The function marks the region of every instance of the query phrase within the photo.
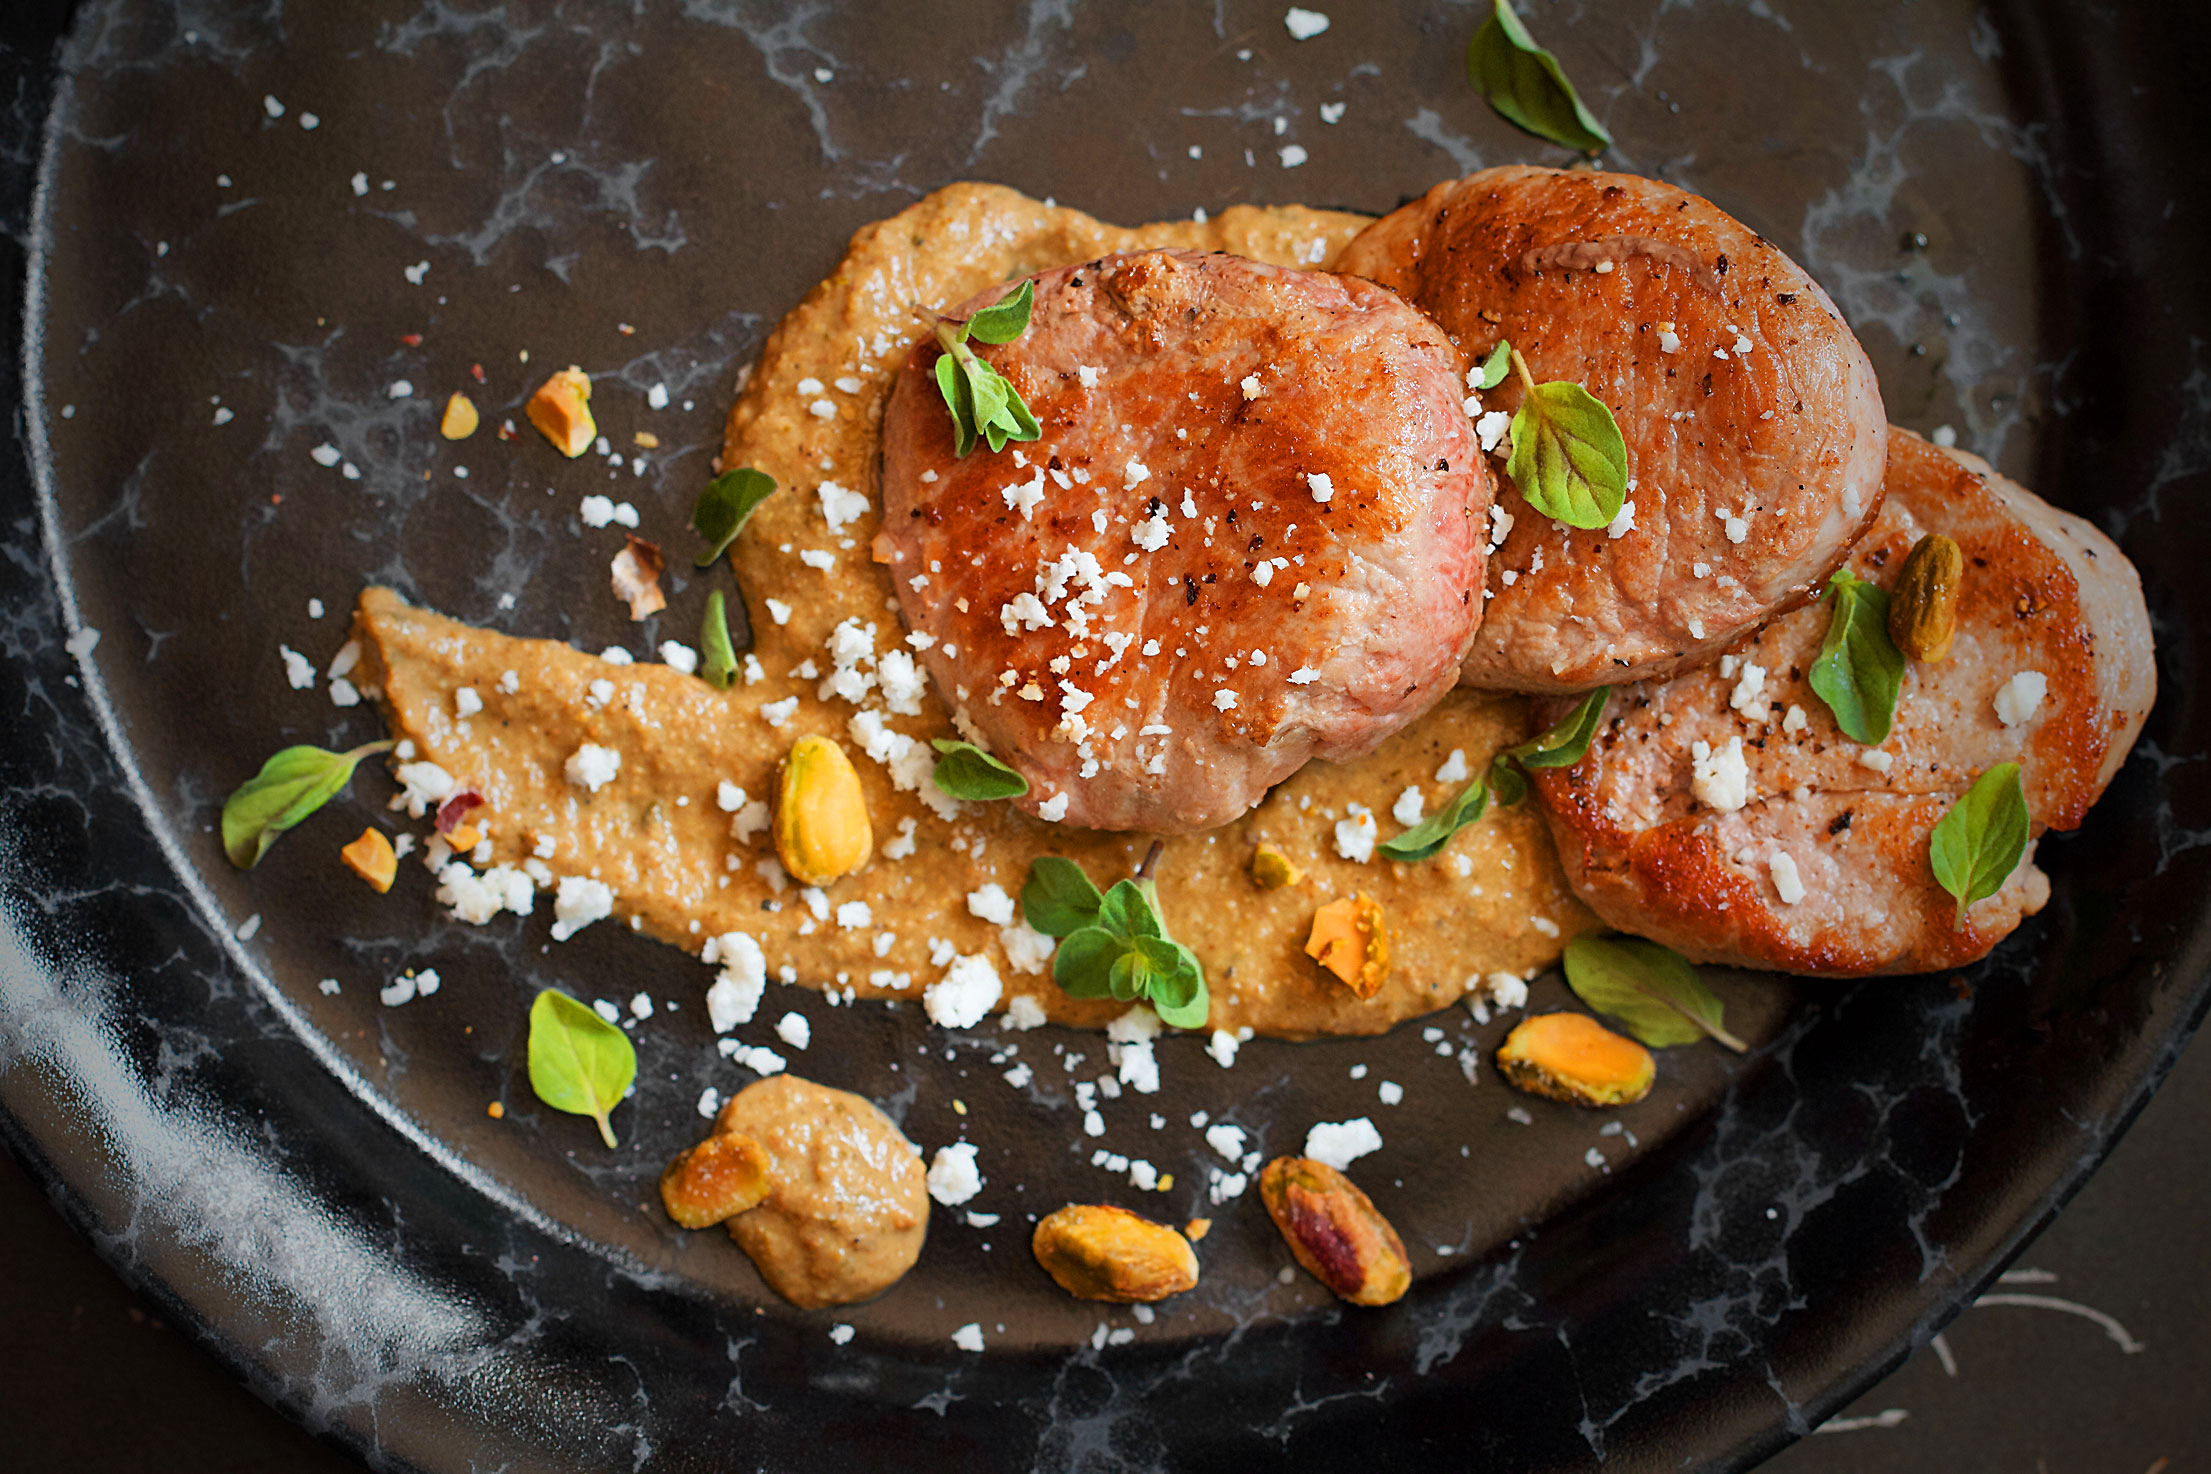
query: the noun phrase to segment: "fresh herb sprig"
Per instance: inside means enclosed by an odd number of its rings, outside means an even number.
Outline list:
[[[981,748],[964,741],[934,737],[931,744],[941,755],[933,771],[933,780],[939,789],[955,798],[973,801],[993,801],[1026,795],[1030,784],[1022,774]]]
[[[1523,399],[1510,424],[1511,451],[1505,469],[1527,502],[1538,512],[1584,530],[1605,527],[1618,516],[1626,497],[1627,457],[1624,440],[1612,411],[1577,383],[1562,381],[1536,383],[1520,351],[1511,349],[1510,359],[1523,384]]]
[[[1200,1029],[1208,1019],[1209,997],[1203,970],[1194,953],[1168,935],[1161,919],[1156,883],[1150,875],[1164,848],[1156,840],[1134,874],[1101,894],[1078,865],[1060,856],[1042,856],[1033,862],[1022,895],[1023,915],[1033,929],[1060,939],[1053,966],[1054,982],[1071,997],[1147,1001],[1162,1020],[1175,1028]]]
[[[1906,669],[1906,660],[1888,631],[1889,594],[1842,568],[1831,577],[1827,594],[1834,606],[1822,647],[1808,674],[1808,683],[1829,707],[1840,729],[1856,742],[1877,746],[1888,737]]]
[[[625,1096],[636,1075],[636,1053],[628,1036],[585,1004],[550,988],[539,993],[530,1009],[526,1064],[532,1089],[543,1103],[565,1113],[591,1116],[610,1150],[619,1145],[610,1124],[610,1112]]]
[[[2006,762],[1989,768],[1933,827],[1929,835],[1929,861],[1937,882],[1956,900],[1955,929],[1963,931],[1969,905],[1996,895],[2023,858],[2031,826],[2019,764]]]
[[[754,468],[742,467],[727,471],[713,479],[696,500],[692,516],[693,529],[710,545],[708,551],[696,559],[696,567],[709,568],[724,555],[759,505],[778,488],[774,478]]]
[[[1002,344],[1018,338],[1028,328],[1034,295],[1033,282],[1024,281],[1018,290],[962,322],[927,312],[936,339],[943,351],[935,366],[935,379],[953,422],[956,455],[965,458],[980,439],[996,454],[1010,441],[1035,441],[1041,436],[1038,422],[1013,386],[967,345],[970,337],[989,344]]]
[[[1567,945],[1563,968],[1570,989],[1593,1009],[1616,1019],[1639,1041],[1654,1048],[1690,1044],[1708,1036],[1739,1054],[1748,1046],[1724,1027],[1723,1006],[1685,958],[1656,942],[1624,936],[1579,936]]]
[[[1506,0],[1495,0],[1492,15],[1470,43],[1466,63],[1471,83],[1503,118],[1524,130],[1569,149],[1595,155],[1612,144],[1611,135],[1584,105],[1555,57],[1537,44]]]
[[[1403,863],[1423,862],[1441,852],[1456,833],[1482,818],[1491,797],[1508,806],[1521,802],[1527,790],[1523,767],[1569,767],[1580,761],[1592,742],[1611,690],[1603,686],[1587,694],[1568,715],[1538,736],[1497,753],[1485,779],[1476,779],[1458,792],[1434,814],[1377,847],[1385,857]]]
[[[359,762],[366,756],[391,750],[393,741],[375,741],[340,754],[305,745],[289,747],[269,758],[255,777],[239,787],[225,801],[219,823],[225,854],[238,869],[251,870],[280,836],[312,814],[347,786]]]

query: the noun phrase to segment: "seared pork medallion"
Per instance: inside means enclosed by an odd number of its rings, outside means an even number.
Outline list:
[[[1513,165],[1446,182],[1368,228],[1345,250],[1337,269],[1382,282],[1431,315],[1472,363],[1509,341],[1537,381],[1578,383],[1613,412],[1627,451],[1625,508],[1609,527],[1576,529],[1535,511],[1509,478],[1500,485],[1486,577],[1489,605],[1464,666],[1469,685],[1559,693],[1665,675],[1710,659],[1772,616],[1814,594],[1879,508],[1886,424],[1871,364],[1824,292],[1779,249],[1704,200],[1654,179]],[[1516,373],[1484,395],[1483,442],[1495,446],[1525,392]]]
[[[1929,832],[1980,775],[2002,763],[2019,764],[2031,833],[2076,827],[2124,759],[2156,694],[2150,630],[2136,570],[2100,531],[1995,474],[1982,461],[1892,428],[1883,512],[1847,565],[1858,578],[1891,590],[1925,535],[1943,533],[1958,546],[1955,614],[1918,595],[1892,628],[1934,608],[1936,660],[1905,659],[1892,725],[1875,746],[1850,739],[1809,681],[1831,621],[1833,599],[1783,616],[1712,667],[1615,692],[1608,719],[1580,765],[1534,773],[1567,872],[1580,896],[1606,921],[1701,960],[1832,976],[1929,971],[1977,960],[2047,900],[2049,883],[2027,854],[1994,895],[1960,910],[1929,864]]]
[[[929,671],[966,732],[1028,778],[1024,810],[1091,828],[1179,833],[1227,824],[1313,756],[1342,761],[1368,752],[1450,689],[1480,611],[1481,545],[1492,488],[1462,407],[1457,354],[1434,324],[1374,284],[1215,253],[1149,250],[1038,275],[1028,330],[1002,346],[974,346],[1033,411],[1040,437],[962,456],[935,370],[942,350],[926,337],[907,358],[884,415],[882,559]],[[959,320],[1010,294],[1001,288],[951,313]]]

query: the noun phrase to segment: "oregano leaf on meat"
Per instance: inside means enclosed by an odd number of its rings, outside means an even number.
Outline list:
[[[1627,456],[1624,440],[1611,410],[1580,385],[1562,380],[1536,384],[1519,350],[1511,350],[1511,362],[1523,381],[1523,399],[1510,424],[1511,449],[1505,470],[1530,506],[1540,513],[1584,530],[1605,527],[1617,517],[1626,498]]]
[[[1617,1019],[1638,1041],[1655,1048],[1689,1044],[1708,1036],[1739,1054],[1748,1046],[1724,1027],[1723,1007],[1687,960],[1660,944],[1640,938],[1580,936],[1566,946],[1563,965],[1569,988],[1594,1010]]]
[[[1029,792],[1029,783],[1022,774],[981,748],[964,741],[934,737],[932,744],[941,755],[933,771],[933,780],[939,789],[956,798],[975,801],[992,801],[1020,796]]]
[[[1526,131],[1567,148],[1593,155],[1612,145],[1611,135],[1584,105],[1555,57],[1537,44],[1506,0],[1494,0],[1493,13],[1469,45],[1467,67],[1470,81],[1501,117]]]
[[[1845,568],[1832,575],[1826,595],[1834,604],[1823,645],[1808,674],[1808,683],[1828,706],[1841,730],[1855,741],[1875,747],[1888,738],[1906,669],[1906,660],[1888,631],[1889,595]]]
[[[1033,282],[1024,281],[1018,290],[961,321],[928,314],[942,352],[933,374],[953,423],[956,456],[965,458],[980,440],[996,453],[1011,441],[1034,441],[1041,436],[1040,426],[1018,392],[992,365],[977,356],[967,342],[970,336],[989,344],[1001,344],[1019,337],[1029,325],[1034,293]]]
[[[1929,861],[1937,882],[1956,899],[1955,929],[1963,931],[1969,905],[1996,895],[2021,861],[2029,837],[2030,817],[2018,763],[2007,762],[1990,767],[1930,830],[1928,846]]]

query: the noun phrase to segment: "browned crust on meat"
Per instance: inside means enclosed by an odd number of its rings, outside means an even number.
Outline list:
[[[2091,549],[2119,593],[2098,616],[2066,558],[2025,523],[2028,495],[1905,432],[1891,431],[1887,505],[1876,528],[1851,554],[1853,572],[1885,587],[1925,531],[1948,532],[1965,552],[1958,650],[1943,664],[1912,666],[1883,774],[1866,768],[1805,680],[1828,623],[1824,606],[1778,619],[1737,652],[1770,672],[1758,706],[1771,720],[1729,727],[1729,678],[1710,668],[1620,690],[1601,734],[1578,766],[1533,774],[1570,880],[1580,897],[1608,922],[1665,943],[1694,959],[1834,977],[1937,970],[1978,960],[2044,903],[2048,883],[2028,854],[1997,896],[1973,905],[1962,930],[1927,861],[1927,833],[1982,770],[2001,760],[2020,762],[2033,833],[2077,827],[2117,766],[2112,745],[2130,743],[2148,703],[2146,618],[2123,558],[2091,528],[2042,507],[2037,515]],[[1824,862],[1866,909],[1807,927],[1805,912],[1775,902],[1762,860],[1741,855],[1783,844],[1807,871]],[[1744,738],[1756,796],[1739,815],[1720,815],[1693,800],[1686,777],[1691,739],[1723,743],[1731,730]],[[2048,685],[2036,717],[2014,729],[1993,715],[1991,692],[2017,669],[2043,673]],[[2145,666],[2118,684],[2133,705],[2107,705],[2113,662]],[[1779,722],[1789,705],[1803,707],[1807,723],[1792,735]],[[1677,762],[1679,772],[1655,768],[1650,745]]]

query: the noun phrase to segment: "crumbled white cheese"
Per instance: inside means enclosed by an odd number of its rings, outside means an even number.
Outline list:
[[[1725,748],[1714,751],[1706,741],[1698,740],[1692,746],[1692,791],[1694,798],[1721,813],[1737,812],[1748,802],[1750,789],[1747,760],[1744,756],[1742,738],[1732,737]]]
[[[985,1342],[979,1323],[970,1323],[953,1332],[952,1342],[958,1349],[979,1354],[985,1349]]]
[[[841,531],[845,526],[862,518],[869,509],[869,499],[862,493],[846,489],[835,481],[825,480],[817,488],[817,494],[825,520],[832,532]]]
[[[1476,422],[1475,428],[1481,451],[1486,454],[1493,453],[1504,440],[1509,431],[1512,416],[1501,410],[1493,410],[1484,413]],[[1501,535],[1493,535],[1493,542],[1502,540]],[[1508,528],[1512,518],[1508,515],[1505,519]]]
[[[1609,539],[1618,539],[1635,528],[1636,503],[1631,499],[1623,502],[1621,509],[1608,526],[1607,533]]]
[[[931,1020],[943,1028],[969,1028],[979,1022],[999,1000],[1003,985],[992,963],[984,956],[955,956],[943,979],[924,990],[924,1008]]]
[[[1732,692],[1729,703],[1731,708],[1747,717],[1762,718],[1764,709],[1761,701],[1767,672],[1766,668],[1746,660],[1741,667],[1741,674]]]
[[[1783,733],[1792,735],[1806,729],[1810,723],[1808,717],[1801,705],[1792,703],[1786,711],[1782,724]]]
[[[792,611],[791,606],[770,596],[764,602],[773,622],[780,627],[787,624]]]
[[[1453,749],[1443,764],[1439,766],[1434,775],[1435,781],[1446,784],[1462,782],[1471,775],[1464,749]]]
[[[1062,791],[1040,804],[1036,811],[1037,817],[1048,822],[1058,822],[1064,819],[1069,807],[1070,795]]]
[[[1369,1117],[1360,1117],[1342,1122],[1319,1122],[1308,1131],[1303,1155],[1341,1171],[1353,1161],[1382,1148],[1382,1138]]]
[[[810,1043],[811,1031],[809,1019],[794,1011],[785,1014],[775,1025],[776,1034],[788,1045],[796,1050],[805,1050]]]
[[[598,880],[582,876],[566,876],[559,879],[554,908],[555,921],[550,931],[555,941],[564,941],[588,925],[611,914],[615,897],[610,887]]]
[[[1241,1042],[1238,1035],[1226,1030],[1216,1030],[1211,1033],[1205,1050],[1223,1069],[1233,1067]]]
[[[1139,548],[1147,552],[1157,551],[1168,543],[1171,537],[1171,530],[1163,511],[1155,513],[1146,520],[1133,524],[1131,530],[1131,540]]]
[[[397,802],[404,805],[410,817],[420,818],[445,800],[456,788],[456,780],[438,764],[425,760],[416,762],[402,762],[395,770],[395,777],[402,787]]]
[[[1359,863],[1366,863],[1371,859],[1377,834],[1377,825],[1371,810],[1355,802],[1346,805],[1351,817],[1334,824],[1334,841],[1336,850],[1341,858]]]
[[[1235,709],[1238,701],[1238,696],[1236,692],[1224,688],[1216,691],[1213,696],[1212,703],[1215,709],[1224,712]]]
[[[1243,1128],[1228,1122],[1218,1122],[1208,1127],[1204,1133],[1204,1139],[1210,1147],[1232,1165],[1236,1164],[1244,1153],[1247,1137]]]
[[[1332,500],[1334,493],[1331,477],[1325,473],[1307,473],[1306,480],[1314,502],[1325,504]]]
[[[1784,905],[1794,905],[1804,898],[1806,890],[1793,857],[1785,851],[1776,851],[1767,858],[1768,870],[1779,899]]]
[[[1891,770],[1894,760],[1893,754],[1877,748],[1866,748],[1859,753],[1857,760],[1860,765],[1880,774],[1886,774]]]
[[[753,1020],[766,986],[766,966],[763,952],[754,938],[741,932],[730,932],[709,941],[710,961],[720,960],[721,968],[714,983],[707,989],[706,1000],[710,1022],[718,1035]]]
[[[1241,380],[1240,387],[1243,397],[1247,401],[1255,400],[1260,397],[1263,391],[1262,381],[1255,375],[1247,375]]]
[[[2013,675],[1997,692],[1994,699],[1994,708],[2001,722],[2008,727],[2022,725],[2034,717],[2047,693],[2047,677],[2039,671],[2023,670]]]
[[[1406,787],[1392,806],[1391,815],[1399,824],[1408,828],[1418,824],[1424,815],[1425,797],[1421,789],[1416,785]]]
[[[940,1204],[951,1207],[966,1203],[978,1194],[984,1182],[976,1162],[977,1148],[973,1143],[961,1142],[938,1149],[925,1177],[930,1196]]]
[[[1284,18],[1285,27],[1294,40],[1303,41],[1319,36],[1329,28],[1331,18],[1325,13],[1293,6],[1286,10]]]
[[[594,792],[617,777],[621,764],[621,754],[616,750],[590,743],[584,743],[565,762],[564,773],[571,783]]]
[[[1008,1000],[1006,1009],[1001,1018],[1001,1028],[1006,1030],[1027,1031],[1043,1026],[1049,1020],[1044,1009],[1034,996],[1027,994],[1015,994]]]
[[[780,728],[786,724],[795,712],[800,700],[795,695],[778,702],[764,703],[760,708],[761,718],[772,728]]]
[[[1299,685],[1308,685],[1318,680],[1321,674],[1318,669],[1310,666],[1303,666],[1290,674],[1288,678],[1289,683]]]
[[[998,883],[992,882],[966,895],[967,910],[974,916],[991,924],[1003,927],[1011,923],[1015,914],[1015,902]]]

